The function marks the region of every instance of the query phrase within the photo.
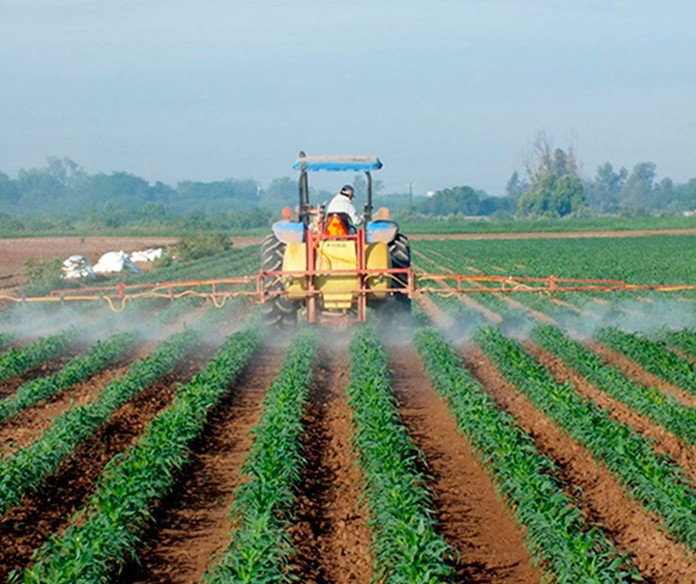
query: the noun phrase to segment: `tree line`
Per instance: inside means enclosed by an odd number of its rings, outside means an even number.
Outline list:
[[[681,185],[666,177],[658,181],[656,164],[652,162],[639,162],[630,172],[624,167],[617,169],[608,161],[598,167],[594,177],[587,179],[581,177],[575,152],[572,146],[565,149],[552,147],[549,139],[541,133],[533,144],[523,175],[515,170],[507,183],[505,197],[493,197],[469,187],[455,187],[437,191],[429,200],[420,202],[412,208],[416,213],[432,215],[460,214],[478,216],[492,215],[530,219],[545,217],[553,219],[570,216],[605,215],[635,216],[657,214],[678,214],[696,209],[696,177]]]
[[[170,227],[197,230],[267,227],[283,206],[295,206],[297,199],[297,181],[287,177],[274,179],[265,189],[254,179],[228,179],[208,182],[182,181],[173,186],[157,181],[152,184],[140,177],[124,171],[90,174],[69,158],[50,157],[43,168],[21,169],[15,179],[0,171],[0,232],[20,230],[29,225],[32,230],[67,230],[76,227],[93,231],[131,226],[152,227]],[[553,148],[546,136],[540,135],[534,143],[523,173],[514,171],[507,184],[505,196],[493,196],[469,186],[455,186],[442,189],[427,197],[410,197],[405,193],[384,193],[382,181],[374,180],[374,206],[389,206],[397,217],[441,217],[464,216],[514,218],[558,218],[567,216],[676,214],[696,208],[696,177],[681,185],[666,177],[658,180],[655,162],[640,162],[630,171],[624,168],[615,169],[610,162],[599,165],[593,178],[581,177],[574,148]],[[362,174],[352,180],[360,200],[366,186]],[[312,201],[326,200],[333,194],[325,191],[312,191]]]

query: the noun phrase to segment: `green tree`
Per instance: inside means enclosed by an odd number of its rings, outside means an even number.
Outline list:
[[[600,213],[614,213],[619,211],[621,199],[621,190],[628,174],[626,169],[622,168],[617,172],[615,172],[611,163],[606,162],[598,167],[596,176],[594,180],[588,183],[587,194],[587,201],[589,206]]]
[[[15,206],[20,199],[21,194],[15,183],[10,178],[7,174],[0,172],[0,209],[8,210],[12,207]]]
[[[668,177],[663,177],[655,187],[654,191],[655,199],[655,206],[661,209],[667,209],[672,208],[678,204],[677,201],[678,194],[672,179]]]
[[[51,176],[60,182],[63,186],[68,187],[71,179],[82,172],[78,165],[72,160],[68,158],[61,159],[57,157],[52,156],[47,158],[47,163],[44,171]]]
[[[578,177],[568,175],[560,176],[553,174],[548,174],[538,180],[531,190],[524,194],[520,199],[518,205],[518,215],[529,218],[537,218],[542,217],[557,218],[578,213],[585,205],[584,190],[582,182]]]
[[[353,182],[351,183],[354,189],[356,197],[363,201],[366,199],[367,193],[367,180],[364,173],[354,174]],[[384,189],[383,181],[373,178],[372,183],[372,188],[373,198]],[[342,185],[339,185],[335,190],[337,193]]]
[[[655,183],[656,173],[656,164],[652,162],[643,162],[635,165],[631,173],[628,177],[621,191],[621,203],[624,208],[632,210],[647,209],[656,208],[657,202]]]
[[[696,210],[696,178],[692,178],[687,183],[678,185],[675,188],[675,197],[679,202],[681,210]]]
[[[530,186],[528,182],[521,178],[518,171],[514,171],[506,185],[506,195],[516,200],[518,200],[523,194],[529,190]]]
[[[418,212],[433,215],[461,214],[466,215],[480,215],[482,210],[482,200],[480,195],[472,188],[468,186],[458,186],[437,191],[434,195],[423,200],[419,200],[414,206],[414,210]]]
[[[295,207],[298,202],[298,182],[287,177],[277,178],[272,180],[267,189],[261,190],[261,204],[266,207],[273,209],[285,207]]]
[[[582,181],[578,175],[578,166],[572,145],[566,152],[560,148],[552,148],[550,141],[545,134],[540,133],[533,145],[532,154],[526,166],[528,175],[531,185],[529,190],[519,198],[517,212],[519,216],[530,218],[545,217],[556,218],[579,213],[586,206],[584,188]]]
[[[19,202],[23,210],[29,214],[37,214],[41,212],[51,212],[61,207],[64,207],[63,196],[66,192],[66,188],[60,180],[40,169],[33,169],[27,170],[21,169],[18,174],[17,187],[21,194],[21,198]]]
[[[193,210],[199,210],[204,212],[215,213],[222,211],[247,209],[256,206],[260,202],[258,182],[250,179],[246,180],[227,179],[227,180],[210,182],[184,181],[177,184],[174,207],[176,212],[189,212]]]

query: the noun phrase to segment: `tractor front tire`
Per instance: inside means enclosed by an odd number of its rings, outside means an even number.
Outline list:
[[[264,321],[267,325],[280,328],[294,326],[297,321],[297,314],[298,308],[296,304],[283,295],[268,298],[262,305],[262,312]],[[283,259],[287,245],[279,240],[272,234],[266,237],[262,245],[261,260],[261,270],[266,272],[281,271],[283,267]],[[269,291],[276,291],[283,290],[283,283],[276,277],[269,277],[264,278],[264,288]]]

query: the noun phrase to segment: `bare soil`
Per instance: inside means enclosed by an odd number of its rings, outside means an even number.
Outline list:
[[[434,495],[433,502],[443,537],[457,553],[456,566],[458,581],[469,582],[489,582],[532,583],[541,581],[542,572],[533,566],[524,543],[524,530],[518,527],[512,514],[504,505],[491,478],[468,447],[467,441],[459,432],[446,404],[435,392],[422,368],[418,354],[411,346],[391,348],[389,353],[393,387],[398,401],[403,422],[409,427],[412,439],[425,456],[428,465],[425,471],[431,478],[431,487]]]
[[[50,376],[56,373],[77,353],[74,349],[59,356],[48,362],[42,363],[18,375],[13,376],[1,382],[0,383],[0,400],[15,393],[19,387],[29,382],[34,379]]]
[[[31,492],[23,498],[21,504],[7,512],[0,523],[0,540],[6,543],[0,547],[0,579],[4,580],[12,569],[20,569],[30,563],[30,557],[47,539],[51,534],[62,530],[71,516],[85,501],[96,485],[96,481],[108,461],[118,453],[126,449],[141,433],[148,422],[169,403],[178,384],[187,380],[210,356],[202,354],[194,358],[185,360],[169,374],[119,409],[110,420],[76,450],[43,485],[39,492]],[[92,400],[103,387],[99,378],[90,382]],[[51,421],[44,418],[43,425],[48,426]]]
[[[389,362],[400,413],[423,457],[440,534],[456,552],[457,582],[543,582],[542,568],[533,566],[524,543],[524,533],[485,467],[479,464],[442,400],[436,395],[413,347],[404,338],[404,344],[389,346]],[[197,582],[214,556],[228,544],[234,525],[228,514],[235,488],[245,480],[239,473],[252,441],[250,433],[262,410],[262,400],[284,358],[286,347],[282,343],[266,345],[211,416],[207,428],[194,446],[190,462],[177,479],[174,490],[156,506],[152,525],[138,550],[138,560],[124,567],[119,582]],[[296,551],[288,569],[301,583],[369,583],[373,577],[369,515],[361,495],[362,478],[351,445],[351,418],[346,392],[349,375],[348,351],[332,330],[324,336],[304,421],[303,447],[307,460],[290,535]],[[665,533],[660,521],[628,496],[612,474],[505,380],[481,352],[463,343],[457,346],[466,365],[500,407],[512,414],[541,450],[558,464],[558,477],[589,521],[602,527],[621,550],[629,554],[647,582],[670,583],[696,582],[693,554]],[[54,533],[61,533],[70,517],[91,494],[106,463],[136,440],[149,420],[169,404],[176,389],[206,362],[214,350],[211,346],[188,359],[171,374],[125,406],[50,477],[39,493],[28,495],[0,519],[0,581],[12,570],[30,566],[32,553]],[[33,240],[0,240],[0,287],[22,281],[22,265],[27,258],[79,253],[95,260],[103,251],[128,250],[168,244],[164,238],[48,238]],[[0,447],[6,455],[35,441],[57,415],[74,405],[89,402],[112,379],[124,373],[125,367],[138,353],[44,403],[35,406],[0,425]],[[658,450],[673,457],[695,478],[694,453],[666,430],[640,416],[577,377],[560,362],[532,346],[528,346],[559,380],[571,379],[583,395],[611,411],[611,415],[654,440]],[[0,396],[11,395],[23,381],[55,372],[65,359],[59,359],[0,385]],[[604,350],[601,356],[643,383],[658,385],[658,381],[619,355]],[[691,396],[662,382],[658,386],[690,405],[696,405]],[[450,317],[425,298],[425,311],[446,321]],[[516,234],[509,237],[566,237],[570,234]],[[630,236],[626,232],[593,236]],[[503,237],[477,235],[479,239]],[[4,260],[9,249],[13,259]]]
[[[268,348],[256,356],[253,364],[231,388],[229,392],[211,415],[207,428],[194,447],[190,464],[185,470],[175,488],[160,504],[155,514],[154,527],[146,534],[138,561],[127,565],[120,577],[120,582],[143,582],[182,583],[197,582],[206,570],[211,557],[223,551],[231,539],[232,523],[228,515],[235,490],[240,484],[240,469],[252,442],[251,431],[262,410],[261,404],[266,391],[282,364],[282,351]]]
[[[413,347],[407,343],[388,346],[390,368],[400,414],[418,448],[424,453],[423,470],[429,478],[434,513],[442,536],[456,553],[457,581],[534,583],[543,581],[542,569],[531,562],[524,541],[524,534],[484,466],[479,463],[442,400],[433,389]],[[287,347],[267,344],[212,415],[203,436],[195,443],[190,463],[177,480],[174,490],[154,509],[154,520],[138,551],[138,559],[124,567],[119,582],[195,582],[202,576],[212,558],[228,544],[235,525],[228,515],[236,487],[245,480],[239,471],[251,445],[250,431],[260,416],[263,398],[282,362]],[[370,583],[372,576],[369,517],[360,493],[362,479],[351,445],[351,421],[346,392],[349,370],[346,347],[325,335],[305,417],[304,448],[307,460],[290,536],[297,551],[288,569],[303,583]],[[501,407],[511,413],[536,441],[539,448],[560,466],[559,477],[590,522],[601,524],[620,549],[631,555],[647,582],[691,582],[694,571],[690,553],[663,532],[660,521],[627,496],[611,473],[506,382],[483,354],[465,344],[459,347],[466,365]],[[0,549],[0,579],[31,564],[31,555],[52,533],[60,533],[71,515],[86,501],[107,461],[133,443],[150,420],[170,402],[177,385],[184,382],[210,358],[212,347],[187,360],[175,371],[124,407],[51,476],[38,494],[29,494],[0,520],[0,538],[7,544]],[[586,396],[611,409],[613,415],[655,439],[660,450],[676,458],[693,478],[693,454],[668,432],[628,411],[573,375],[556,360],[531,347],[558,379],[572,379]],[[32,442],[51,421],[51,406],[62,412],[71,403],[89,401],[110,379],[122,372],[122,366],[114,366],[49,403],[32,408],[34,416],[18,417],[13,426],[17,441],[23,432],[22,445]]]
[[[677,399],[688,407],[696,407],[696,396],[675,385],[671,384],[656,376],[646,371],[638,364],[630,358],[599,343],[593,341],[588,343],[589,347],[603,358],[605,362],[618,368],[628,377],[636,383],[650,387],[655,387]]]
[[[684,546],[665,534],[659,520],[647,513],[639,503],[628,496],[613,475],[576,441],[563,432],[556,424],[534,407],[530,400],[505,380],[481,351],[464,345],[460,350],[467,366],[501,407],[516,418],[523,429],[533,437],[539,449],[560,466],[560,479],[568,485],[569,494],[576,497],[581,510],[590,522],[602,525],[609,536],[623,553],[632,554],[634,562],[645,579],[651,582],[677,584],[694,581],[695,569],[689,552]]]
[[[112,251],[124,251],[128,253],[157,247],[170,248],[179,241],[179,237],[137,237],[91,236],[83,237],[67,236],[60,237],[0,238],[0,289],[14,288],[27,282],[25,270],[25,262],[30,259],[47,260],[58,257],[64,260],[73,255],[82,255],[94,265],[104,253]],[[260,243],[262,237],[231,237],[232,245],[240,247]]]
[[[95,390],[104,387],[112,381],[125,375],[128,367],[124,366],[101,371],[91,378],[83,382],[74,385],[49,400],[40,402],[33,406],[19,412],[0,425],[0,447],[3,457],[8,457],[19,449],[27,447],[45,432],[55,418],[74,406],[80,406],[95,400],[98,394]]]
[[[372,575],[372,555],[370,549],[371,539],[367,511],[361,496],[362,475],[351,447],[351,415],[346,392],[349,380],[349,367],[346,348],[326,347],[320,352],[318,368],[304,421],[306,432],[303,440],[307,461],[297,505],[297,521],[291,532],[293,543],[298,553],[294,560],[293,571],[301,582],[346,584],[351,583],[370,583]]]
[[[530,342],[525,344],[525,349],[529,352],[552,373],[559,383],[571,382],[580,395],[589,399],[607,411],[612,418],[631,427],[637,432],[651,439],[657,451],[671,457],[683,468],[696,484],[696,449],[689,445],[665,428],[633,410],[595,387],[584,378],[576,373],[559,358]]]

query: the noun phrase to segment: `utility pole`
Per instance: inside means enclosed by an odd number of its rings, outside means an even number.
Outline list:
[[[413,183],[411,182],[409,182],[409,212],[412,211],[413,187]]]

